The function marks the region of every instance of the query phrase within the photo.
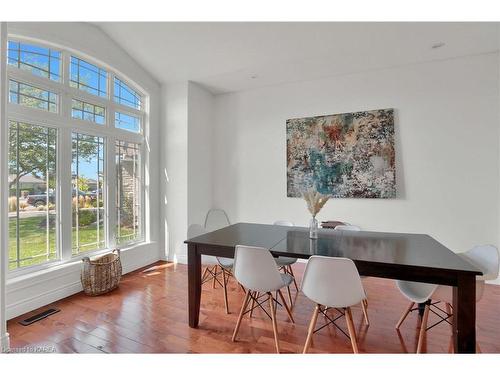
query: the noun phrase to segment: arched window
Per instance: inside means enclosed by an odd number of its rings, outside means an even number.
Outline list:
[[[9,38],[7,55],[9,150],[9,269],[14,270],[67,261],[79,256],[143,240],[143,169],[142,154],[148,103],[148,95],[124,76],[105,64],[72,50],[37,41]]]

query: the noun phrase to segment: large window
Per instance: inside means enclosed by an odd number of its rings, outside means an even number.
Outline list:
[[[92,136],[75,133],[72,136],[72,249],[74,254],[104,248],[106,243],[105,232],[104,209],[104,195],[103,191],[104,183],[104,139],[101,137]]]
[[[52,263],[58,264],[80,256],[120,246],[129,246],[144,239],[143,196],[143,128],[146,116],[145,96],[131,83],[118,77],[112,69],[72,51],[13,39],[8,41],[8,99],[7,115],[9,120],[9,201],[9,269],[15,270]]]
[[[116,162],[117,174],[116,178],[117,184],[116,192],[117,202],[117,214],[116,243],[132,242],[141,238],[140,214],[141,210],[141,188],[140,147],[138,144],[121,141],[116,141]]]
[[[28,107],[56,113],[58,110],[58,95],[52,92],[30,85],[10,80],[9,83],[9,102],[19,104]]]
[[[128,106],[132,108],[140,110],[141,108],[141,97],[139,93],[134,90],[117,77],[114,77],[114,98],[115,102]]]
[[[9,268],[13,269],[30,265],[34,265],[53,260],[57,258],[56,216],[56,156],[57,130],[49,128],[20,122],[9,121],[9,176],[8,180],[9,188],[8,208],[9,214]]]
[[[73,56],[71,56],[70,73],[70,86],[87,92],[91,94],[103,97],[107,97],[107,78],[108,76],[106,70],[100,68],[86,61]]]
[[[105,108],[98,105],[91,104],[77,99],[72,99],[72,117],[78,119],[89,121],[96,123],[101,125],[105,123]]]
[[[59,82],[61,78],[60,70],[61,62],[61,54],[59,51],[30,44],[23,43],[15,41],[8,41],[8,59],[7,63],[20,69],[28,71],[35,75]]]
[[[141,130],[141,122],[139,117],[122,113],[117,111],[116,113],[115,111],[115,125],[117,128],[136,133],[139,133]]]

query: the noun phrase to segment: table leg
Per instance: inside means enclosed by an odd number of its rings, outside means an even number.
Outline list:
[[[198,253],[196,244],[188,244],[188,292],[189,294],[188,299],[189,307],[188,305],[189,313],[189,326],[193,328],[198,327],[201,295],[201,255]]]
[[[422,318],[425,310],[426,303],[425,302],[423,303],[419,303],[418,306],[418,312],[420,319]]]
[[[456,353],[475,353],[476,349],[476,279],[474,275],[464,275],[458,277],[458,285],[453,288],[453,316],[454,348]]]

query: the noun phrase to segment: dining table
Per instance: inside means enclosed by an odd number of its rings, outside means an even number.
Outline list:
[[[201,265],[201,255],[207,255],[230,258],[234,257],[235,246],[242,245],[267,248],[275,257],[282,256],[301,259],[307,259],[314,255],[349,258],[354,262],[360,275],[398,280],[404,280],[451,286],[453,290],[453,335],[454,353],[475,353],[476,347],[476,276],[483,274],[479,269],[427,234],[362,231],[339,231],[328,229],[319,229],[317,239],[310,239],[308,227],[291,227],[253,223],[236,223],[208,233],[186,240],[188,260],[188,321],[190,327],[197,328],[199,321],[202,282]]]

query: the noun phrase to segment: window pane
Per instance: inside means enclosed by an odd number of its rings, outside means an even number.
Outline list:
[[[104,138],[76,133],[73,133],[72,138],[72,253],[76,255],[83,252],[104,248],[106,243],[105,234],[105,223],[104,219],[105,211],[105,203],[103,191],[104,183]]]
[[[116,192],[117,202],[117,219],[116,240],[117,244],[128,242],[137,241],[142,238],[140,221],[141,223],[141,184],[140,161],[140,147],[138,144],[120,141],[117,141],[115,147],[117,175],[117,187]]]
[[[115,127],[121,129],[136,133],[140,133],[141,129],[141,122],[139,118],[135,116],[130,115],[118,112],[115,112]]]
[[[105,108],[100,106],[84,102],[76,99],[72,99],[72,117],[75,118],[90,121],[101,125],[105,123]]]
[[[70,71],[70,86],[74,87],[100,97],[107,97],[107,73],[105,70],[78,58],[71,56]]]
[[[27,107],[39,109],[55,113],[58,113],[58,94],[26,84],[11,80],[9,82],[9,102],[22,105]]]
[[[12,41],[8,41],[8,64],[16,67],[20,69],[28,71],[35,75],[57,81],[61,80],[60,72],[61,62],[61,56],[60,52],[47,48],[30,44],[23,43]]]
[[[132,89],[132,88],[116,77],[114,79],[114,98],[115,102],[137,109],[141,109],[141,98],[140,94]]]
[[[56,155],[57,130],[46,127],[11,121],[9,125],[9,174],[8,178],[9,188],[8,208],[9,226],[9,270],[43,263],[57,258],[56,223]]]

